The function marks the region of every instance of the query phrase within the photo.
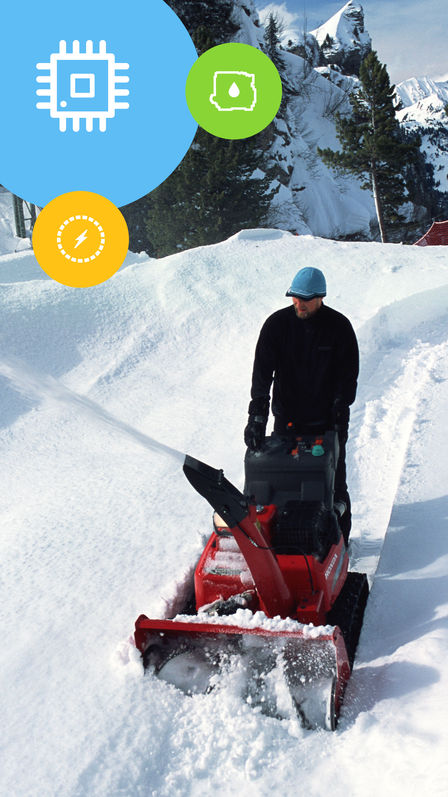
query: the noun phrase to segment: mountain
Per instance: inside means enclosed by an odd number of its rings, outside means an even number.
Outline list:
[[[289,26],[282,35],[278,54],[284,65],[280,68],[285,95],[280,112],[272,124],[260,135],[259,146],[265,156],[261,169],[269,178],[273,195],[266,225],[302,234],[311,234],[334,239],[374,239],[378,236],[375,208],[370,192],[361,190],[359,181],[351,176],[338,174],[324,164],[317,153],[317,147],[339,149],[335,125],[335,114],[351,114],[350,95],[359,85],[359,65],[372,46],[371,38],[366,28],[363,7],[351,0],[326,22],[311,32]],[[396,87],[403,109],[397,112],[404,131],[420,133],[422,140],[422,150],[433,167],[440,194],[436,197],[431,189],[419,191],[414,204],[408,202],[406,208],[407,221],[416,223],[408,235],[411,242],[424,233],[433,216],[437,217],[443,198],[448,212],[448,123],[443,109],[448,100],[448,81],[412,78]],[[202,27],[217,44],[229,41],[243,42],[264,50],[264,22],[267,15],[259,12],[253,0],[167,0],[192,35]],[[423,164],[413,183],[424,187],[429,178]],[[135,227],[144,229],[146,219],[144,205]],[[139,238],[136,248],[144,248]]]
[[[360,189],[358,180],[350,176],[341,176],[325,166],[317,155],[317,146],[338,149],[340,145],[335,133],[335,113],[351,114],[349,95],[358,88],[360,63],[372,47],[371,37],[365,27],[364,12],[360,4],[351,0],[326,22],[311,32],[286,28],[281,38],[283,63],[284,111],[274,121],[267,168],[272,171],[278,190],[271,207],[270,224],[302,234],[308,232],[330,238],[368,239],[377,238],[377,221],[371,193]],[[443,106],[448,101],[445,95],[446,85],[423,78],[400,84],[403,105],[408,106],[398,116],[406,133],[417,132],[422,136],[422,149],[439,182],[439,193],[435,190],[430,171],[421,161],[413,173],[408,169],[407,178],[415,201],[406,203],[401,210],[410,226],[409,232],[399,229],[396,234],[402,240],[412,241],[425,231],[431,220],[448,202],[446,176],[447,170],[448,128]],[[233,18],[240,28],[238,37],[256,46],[263,46],[253,3],[249,0],[235,0]],[[269,10],[269,5],[259,18],[265,23]]]
[[[350,75],[359,74],[359,69],[362,61],[371,50],[371,38],[364,26],[364,13],[361,5],[350,1],[323,25],[311,32],[319,44],[323,55],[327,63],[340,67],[345,73]]]
[[[284,88],[284,109],[273,122],[266,167],[277,193],[272,201],[269,224],[301,234],[313,234],[330,238],[354,238],[369,239],[373,237],[376,218],[373,200],[368,192],[361,190],[359,182],[351,176],[339,175],[325,166],[317,153],[317,146],[337,149],[339,145],[335,130],[334,113],[351,113],[349,96],[358,84],[357,70],[362,55],[370,49],[370,35],[365,31],[363,8],[350,0],[327,24],[313,33],[286,31],[282,38],[282,49],[280,53],[284,66],[281,70]],[[266,21],[266,15],[259,16],[253,0],[235,0],[232,16],[239,29],[236,39],[263,48],[263,32],[259,21]],[[317,36],[322,37],[322,44],[327,41],[327,35],[332,35],[332,46],[322,47]],[[344,74],[350,64],[354,74]]]
[[[448,115],[447,111],[448,101],[448,74],[444,79],[435,81],[427,77],[409,79],[400,83],[396,87],[396,93],[400,103],[400,109],[396,113],[403,127],[407,130],[419,133],[422,139],[422,149],[425,153],[429,162],[433,165],[435,178],[439,183],[441,191],[448,192]]]
[[[305,30],[305,22],[299,27],[293,23],[288,24],[282,16],[281,7],[278,13],[281,24],[281,36],[282,46],[287,50],[303,57],[315,67],[327,65],[332,65],[348,75],[358,75],[361,62],[371,49],[371,37],[365,29],[363,9],[361,5],[349,0],[336,14],[318,28],[310,32]],[[259,17],[264,25],[272,7],[268,6],[259,12]]]

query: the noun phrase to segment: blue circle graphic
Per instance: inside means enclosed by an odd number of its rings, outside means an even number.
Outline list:
[[[25,0],[18,5],[9,4],[3,11],[0,35],[0,94],[3,120],[0,129],[0,182],[17,195],[39,206],[64,193],[80,190],[102,194],[120,208],[148,193],[164,181],[183,159],[195,135],[197,125],[190,113],[185,98],[186,78],[197,56],[192,40],[178,17],[163,0],[139,0],[126,4],[119,0],[79,0],[65,4]]]

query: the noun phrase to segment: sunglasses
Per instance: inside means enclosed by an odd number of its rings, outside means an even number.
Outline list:
[[[301,300],[302,301],[307,302],[311,301],[316,298],[318,298],[318,296],[317,294],[312,296],[306,297],[295,294],[289,294],[292,298],[296,298]]]

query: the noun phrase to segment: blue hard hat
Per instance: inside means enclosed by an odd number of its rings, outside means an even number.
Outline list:
[[[289,289],[286,293],[286,296],[292,296],[308,300],[317,297],[322,297],[326,295],[326,281],[322,271],[313,267],[304,267],[295,276]]]

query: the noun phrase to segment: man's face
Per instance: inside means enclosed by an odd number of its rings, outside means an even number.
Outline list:
[[[318,297],[308,300],[296,297],[292,297],[292,300],[297,317],[303,320],[307,319],[314,315],[320,308],[322,304],[322,298]]]

